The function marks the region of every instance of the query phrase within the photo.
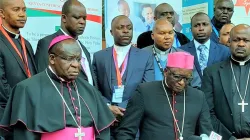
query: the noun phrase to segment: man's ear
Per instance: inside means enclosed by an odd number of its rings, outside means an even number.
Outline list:
[[[66,18],[68,17],[64,14],[62,14],[61,17],[61,21],[64,23],[66,23]]]
[[[49,64],[54,65],[55,63],[55,55],[53,54],[49,54]]]
[[[5,19],[4,12],[4,10],[2,9],[0,9],[0,18]]]

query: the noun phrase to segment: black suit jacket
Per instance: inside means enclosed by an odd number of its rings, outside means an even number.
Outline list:
[[[233,107],[232,102],[233,104],[232,93],[232,89],[231,85],[232,78],[232,74],[230,66],[230,59],[227,60],[222,62],[206,68],[203,73],[202,84],[201,90],[202,88],[202,90],[205,94],[210,110],[211,117],[213,126],[215,131],[221,135],[222,135],[223,139],[224,140],[229,140],[230,138],[233,134],[235,130],[234,131],[234,126],[232,112]]]
[[[28,78],[24,65],[21,59],[13,47],[2,33],[1,31],[0,33],[0,82],[0,119],[1,119],[4,109],[9,97],[10,91],[11,87],[12,88],[18,83]],[[27,55],[30,59],[32,64],[28,64],[34,69],[33,74],[37,74],[37,71],[34,59],[34,54],[30,43],[26,40],[25,39],[25,44],[27,51]]]
[[[152,38],[151,37],[152,31],[149,31],[145,32],[139,35],[137,39],[137,48],[141,48],[140,49],[154,44],[154,42]],[[191,41],[183,34],[178,32],[177,32],[175,32],[179,41],[181,45],[185,45],[187,43]]]
[[[35,61],[37,65],[38,69],[38,72],[41,72],[45,70],[48,66],[48,48],[52,40],[56,37],[65,34],[60,30],[57,31],[57,32],[51,35],[45,37],[39,40],[38,43],[37,49],[35,55]],[[91,61],[90,54],[86,48],[82,43],[80,43],[83,50],[86,56],[89,63],[89,65],[93,81],[94,85],[98,85],[96,83],[96,79],[94,79],[93,75],[93,71]],[[78,78],[85,80],[87,80],[87,76],[85,72],[82,70]]]

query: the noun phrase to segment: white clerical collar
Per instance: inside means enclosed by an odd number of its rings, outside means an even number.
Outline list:
[[[118,46],[114,44],[114,47],[116,51],[116,52],[120,53],[118,52],[122,53],[126,53],[127,55],[127,53],[130,49],[131,48],[131,44],[130,44],[126,46]]]
[[[2,25],[3,28],[7,31],[15,36],[14,38],[17,39],[19,38],[20,34],[17,34],[9,30],[5,27]]]
[[[53,74],[55,74],[57,78],[64,82],[65,81],[67,81],[62,78],[58,76],[57,75],[53,70],[50,65],[49,68]]]
[[[247,60],[243,61],[239,61],[235,60],[231,55],[231,59],[236,62],[239,63],[240,66],[244,66],[246,62],[248,62],[250,60],[250,56]]]
[[[210,40],[210,39],[206,42],[203,44],[200,43],[194,39],[194,43],[197,50],[199,46],[204,45],[205,45],[208,50],[209,50],[211,41]]]
[[[163,51],[154,46],[156,53],[162,55],[166,55],[170,53],[171,48],[170,48],[165,51]]]

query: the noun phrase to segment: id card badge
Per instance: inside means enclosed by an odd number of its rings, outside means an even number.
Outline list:
[[[114,86],[114,89],[112,98],[112,102],[117,103],[122,103],[124,89],[124,85],[120,86]]]
[[[221,136],[213,131],[212,131],[210,135],[209,140],[222,140],[222,136]]]

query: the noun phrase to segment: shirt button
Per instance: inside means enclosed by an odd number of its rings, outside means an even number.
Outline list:
[[[75,101],[75,99],[76,98],[72,97],[72,100]]]
[[[76,110],[78,110],[78,107],[75,107]]]
[[[175,104],[178,102],[174,101]]]
[[[175,110],[175,112],[178,112],[178,110]]]

